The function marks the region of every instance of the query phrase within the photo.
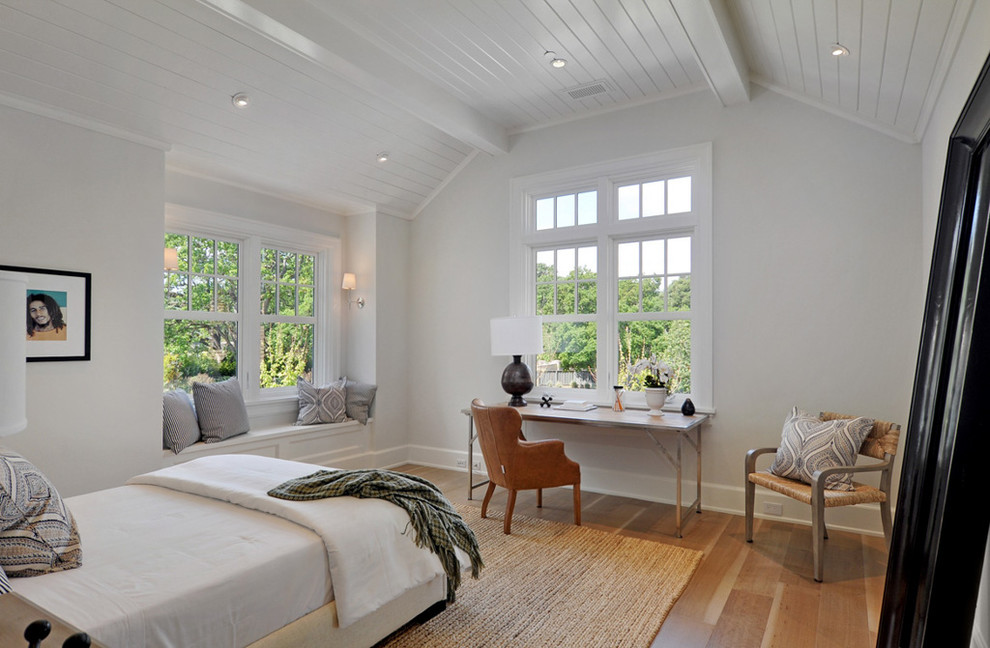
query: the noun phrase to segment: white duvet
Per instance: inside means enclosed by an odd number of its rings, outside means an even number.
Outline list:
[[[335,599],[339,626],[346,626],[415,587],[443,574],[439,559],[427,550],[416,547],[406,511],[386,501],[343,497],[296,503],[269,497],[266,492],[286,480],[310,474],[323,466],[248,455],[211,456],[132,478],[129,485],[69,498],[65,501],[79,524],[83,550],[83,567],[37,577],[11,579],[14,591],[90,634],[109,647],[166,646],[178,648],[221,648],[247,645]],[[462,565],[470,564],[461,553]]]
[[[249,455],[221,455],[203,458],[132,478],[128,483],[158,486],[233,503],[243,507],[279,516],[315,531],[325,542],[339,625],[345,627],[406,592],[444,573],[439,559],[428,550],[415,546],[415,534],[405,510],[384,500],[341,497],[299,502],[268,497],[267,491],[287,480],[304,476],[325,468],[310,464]],[[465,553],[458,550],[462,565],[470,564]]]

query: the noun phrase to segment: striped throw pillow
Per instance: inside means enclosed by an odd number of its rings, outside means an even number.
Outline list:
[[[316,387],[299,376],[297,383],[299,409],[296,425],[310,425],[322,423],[337,423],[346,420],[345,379],[341,379],[323,387]]]
[[[0,449],[0,567],[11,577],[35,576],[79,567],[82,563],[81,541],[75,520],[54,487],[43,473],[22,456],[10,450]]]
[[[163,396],[163,448],[172,450],[176,454],[200,440],[200,430],[199,425],[192,401],[187,393],[182,389],[166,392]]]
[[[853,419],[837,419],[825,422],[810,414],[795,407],[784,423],[780,445],[769,471],[773,474],[811,484],[813,474],[818,470],[840,466],[854,466],[861,445],[874,426],[874,419],[861,417]],[[825,489],[848,491],[854,490],[851,473],[839,473],[826,477]]]
[[[11,592],[12,590],[6,575],[2,567],[0,567],[0,595]]]
[[[214,443],[249,431],[250,427],[247,413],[240,386],[236,377],[219,383],[193,383],[193,395],[202,438],[207,443]]]

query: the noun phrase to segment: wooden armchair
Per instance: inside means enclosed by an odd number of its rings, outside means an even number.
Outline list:
[[[826,508],[865,503],[879,503],[884,535],[889,548],[892,527],[890,493],[893,458],[896,453],[900,434],[900,425],[877,420],[858,453],[881,461],[861,465],[836,467],[817,471],[812,475],[812,485],[775,475],[769,472],[756,470],[757,456],[776,452],[778,448],[759,448],[748,451],[745,462],[746,479],[745,486],[745,533],[747,542],[753,542],[753,524],[755,493],[755,486],[759,485],[810,505],[812,509],[814,579],[820,583],[823,579],[823,541],[828,537],[823,515]],[[853,491],[828,490],[824,487],[826,479],[830,474],[880,472],[879,487],[874,487],[853,481]],[[824,412],[819,416],[823,421],[855,418],[848,415]]]
[[[562,440],[526,441],[522,433],[522,419],[516,408],[506,406],[488,407],[478,399],[472,401],[472,413],[489,478],[489,484],[482,504],[481,517],[486,518],[488,505],[496,487],[501,486],[509,491],[503,529],[505,534],[509,534],[516,495],[519,490],[537,489],[537,505],[542,508],[542,488],[573,485],[574,517],[576,526],[581,524],[580,492],[580,465],[565,456]]]

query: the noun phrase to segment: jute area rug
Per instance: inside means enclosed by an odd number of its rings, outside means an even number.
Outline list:
[[[582,527],[515,515],[510,536],[503,535],[502,513],[489,510],[489,518],[481,520],[479,507],[460,506],[456,507],[477,535],[485,566],[478,581],[465,574],[455,602],[437,616],[420,625],[409,626],[380,643],[378,648],[492,648],[503,646],[534,648],[580,647],[585,648],[648,648],[674,603],[683,592],[702,558],[702,552]]]

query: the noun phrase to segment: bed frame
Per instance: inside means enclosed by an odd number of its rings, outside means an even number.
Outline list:
[[[337,626],[336,605],[332,602],[302,617],[296,621],[251,644],[248,648],[332,648],[371,647],[392,633],[418,617],[430,617],[444,610],[446,605],[446,577],[441,575],[382,606],[379,610],[344,628]]]

